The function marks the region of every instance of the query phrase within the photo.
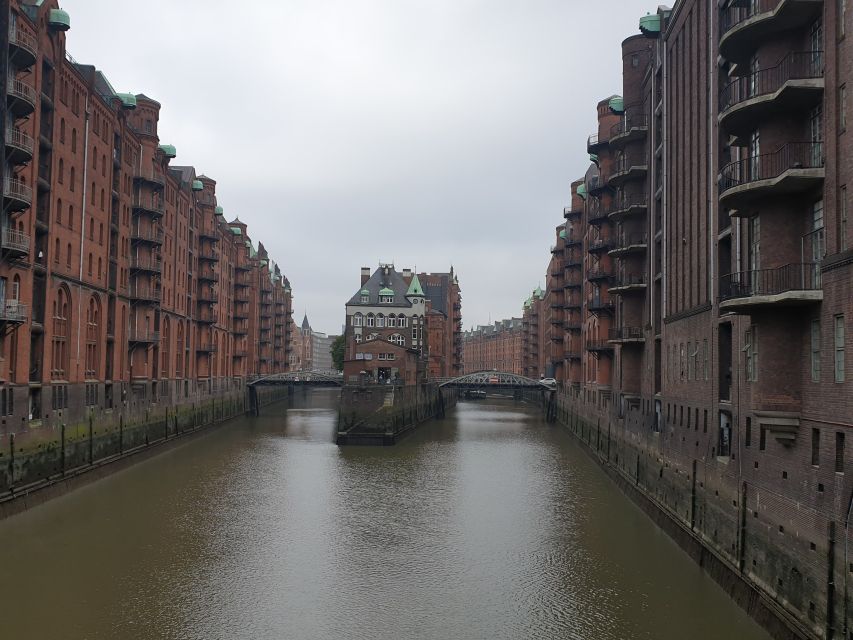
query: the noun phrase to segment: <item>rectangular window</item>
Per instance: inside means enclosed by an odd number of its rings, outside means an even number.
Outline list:
[[[846,10],[847,0],[838,0],[838,15],[837,19],[839,32],[839,37],[844,37],[845,33],[845,28]]]
[[[844,382],[845,378],[845,340],[844,315],[837,315],[834,319],[834,358],[835,382]]]
[[[847,191],[846,185],[841,187],[839,193],[840,197],[839,208],[840,212],[839,219],[839,251],[843,251],[848,248],[847,233],[848,206]]]
[[[811,380],[814,382],[820,382],[821,357],[820,346],[821,337],[820,332],[820,319],[816,319],[811,321]]]
[[[760,431],[760,436],[759,449],[763,452],[766,448],[766,428],[762,425],[759,427]]]
[[[820,430],[816,428],[812,428],[811,447],[811,464],[814,466],[819,466],[820,462]]]
[[[751,447],[751,442],[752,424],[751,417],[747,417],[745,426],[744,441],[745,447]]]
[[[754,325],[745,332],[744,345],[743,350],[746,356],[746,381],[753,382],[757,381],[758,371],[758,356],[757,333],[757,327]]]
[[[835,445],[835,472],[840,473],[844,473],[845,445],[845,432],[836,432]]]

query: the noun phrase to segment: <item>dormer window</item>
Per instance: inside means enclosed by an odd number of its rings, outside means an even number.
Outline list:
[[[382,304],[388,304],[393,303],[394,299],[394,295],[381,295],[379,298],[379,302]]]
[[[365,304],[369,303],[369,295],[362,294],[360,298],[360,302]]]

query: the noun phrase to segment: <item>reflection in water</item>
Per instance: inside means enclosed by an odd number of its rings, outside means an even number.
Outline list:
[[[535,410],[509,401],[462,403],[442,421],[429,423],[394,448],[337,448],[333,443],[336,418],[333,390],[298,395],[295,408],[269,407],[261,417],[238,420],[184,446],[0,524],[0,537],[7,552],[0,567],[0,601],[5,637],[37,638],[240,639],[565,638],[585,640],[767,638],[687,557],[612,485],[561,428],[543,424]]]

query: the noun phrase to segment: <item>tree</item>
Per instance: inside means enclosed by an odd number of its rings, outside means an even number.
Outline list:
[[[331,353],[334,366],[338,371],[343,371],[343,366],[345,351],[345,337],[341,335],[335,338],[331,346]]]

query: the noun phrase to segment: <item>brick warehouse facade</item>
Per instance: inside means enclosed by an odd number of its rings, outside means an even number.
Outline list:
[[[494,370],[512,373],[519,375],[523,375],[523,355],[524,335],[522,318],[513,318],[494,322],[494,325],[481,326],[463,333],[463,370],[465,374],[488,370]]]
[[[761,0],[715,3],[684,0],[641,19],[641,33],[622,42],[623,91],[597,104],[598,129],[586,143],[592,165],[573,185],[549,263],[547,295],[549,365],[561,383],[560,416],[619,475],[701,545],[732,576],[778,602],[780,619],[800,637],[853,638],[853,572],[850,509],[853,492],[853,357],[849,355],[853,318],[853,233],[848,222],[853,164],[847,127],[853,13],[845,0]]]
[[[156,132],[160,105],[148,96],[116,93],[100,70],[74,61],[65,53],[65,34],[71,19],[53,0],[37,4],[13,0],[6,37],[6,107],[2,131],[4,146],[0,325],[3,331],[0,346],[0,433],[39,438],[38,426],[52,427],[95,419],[97,425],[137,419],[155,408],[194,403],[240,390],[246,377],[285,370],[289,359],[292,309],[290,284],[260,244],[253,244],[242,221],[227,222],[216,198],[216,183],[188,166],[170,164],[177,154],[175,147],[161,143]]]

